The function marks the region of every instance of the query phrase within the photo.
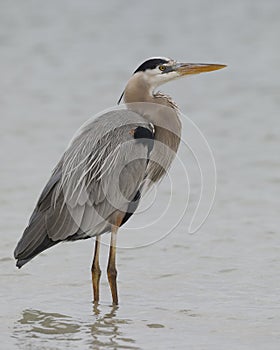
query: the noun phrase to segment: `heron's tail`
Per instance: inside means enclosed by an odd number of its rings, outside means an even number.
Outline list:
[[[14,254],[15,259],[17,260],[16,265],[19,269],[37,255],[43,251],[60,242],[58,241],[54,241],[50,239],[47,233],[44,223],[45,219],[44,215],[38,215],[36,219],[31,222],[25,230],[22,236],[15,249]]]
[[[18,244],[14,252],[14,256],[17,261],[16,260],[16,265],[19,269],[20,268],[32,259],[37,255],[43,251],[49,248],[58,243],[60,242],[56,241],[57,242],[52,241],[46,234],[45,238],[38,247],[35,248],[33,252],[29,254],[24,254],[22,251],[20,254],[20,241]]]

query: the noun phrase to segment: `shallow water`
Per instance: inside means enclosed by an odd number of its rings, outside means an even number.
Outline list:
[[[0,336],[3,349],[196,349],[278,349],[280,340],[280,288],[279,265],[280,261],[279,214],[279,108],[280,104],[279,69],[280,51],[278,42],[280,5],[278,1],[236,1],[231,3],[202,1],[146,2],[106,1],[97,5],[91,1],[30,1],[1,2],[0,21],[0,56],[1,150],[0,197],[1,227],[0,269],[1,279]],[[217,167],[217,188],[215,202],[210,215],[200,230],[194,234],[187,233],[198,200],[201,187],[194,157],[188,148],[182,145],[170,174],[143,204],[139,212],[119,234],[118,264],[120,304],[118,308],[111,307],[106,274],[102,274],[101,303],[96,309],[92,305],[91,286],[89,270],[92,257],[93,240],[59,245],[43,253],[19,271],[14,267],[13,250],[26,224],[35,202],[51,171],[77,128],[91,116],[113,105],[117,101],[128,78],[139,62],[154,55],[169,56],[179,60],[227,63],[228,69],[174,82],[161,88],[172,95],[182,110],[201,130],[211,146]],[[190,122],[183,120],[183,140],[192,140]],[[106,271],[107,247],[106,243],[102,247],[102,270]],[[189,190],[181,163],[187,167],[190,183]],[[176,227],[166,236],[167,229],[175,223]],[[138,245],[147,247],[130,249]]]

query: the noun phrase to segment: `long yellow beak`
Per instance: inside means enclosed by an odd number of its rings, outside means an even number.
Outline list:
[[[181,76],[193,74],[197,74],[205,72],[208,72],[221,69],[226,67],[226,65],[220,64],[209,64],[191,63],[179,63],[175,69]]]

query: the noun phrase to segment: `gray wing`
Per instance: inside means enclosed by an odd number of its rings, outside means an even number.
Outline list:
[[[140,126],[153,133],[153,127],[139,115],[131,111],[125,110],[117,110],[106,113],[83,127],[75,137],[59,162],[41,195],[27,227],[15,250],[15,257],[18,261],[19,267],[43,250],[61,241],[66,240],[85,238],[103,233],[109,230],[112,223],[112,219],[116,211],[126,211],[144,179],[146,170],[150,145],[134,137],[134,130]]]

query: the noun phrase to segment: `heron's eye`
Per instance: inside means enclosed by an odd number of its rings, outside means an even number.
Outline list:
[[[162,65],[161,65],[158,67],[160,71],[165,71],[166,70],[166,66]]]

